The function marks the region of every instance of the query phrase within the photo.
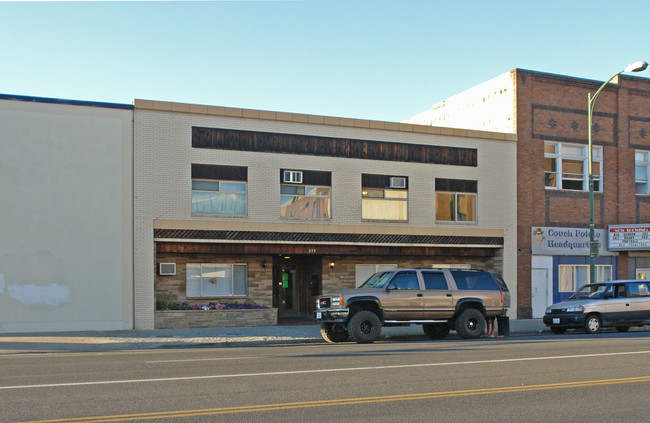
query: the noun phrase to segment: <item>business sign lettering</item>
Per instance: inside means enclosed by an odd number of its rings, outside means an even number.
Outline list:
[[[589,244],[590,240],[589,229],[577,228],[553,227],[535,227],[531,227],[532,241],[532,254],[537,255],[564,255],[589,256],[590,252]],[[596,229],[594,232],[594,239],[598,246],[598,255],[612,255],[612,253],[604,248],[603,242],[606,231],[602,229]]]
[[[609,225],[608,249],[614,251],[650,250],[650,225],[645,224],[643,225]]]

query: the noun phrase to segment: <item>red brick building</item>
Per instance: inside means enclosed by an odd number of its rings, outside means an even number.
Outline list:
[[[517,134],[517,232],[518,318],[541,317],[547,305],[567,297],[581,285],[589,281],[589,232],[588,137],[588,93],[594,94],[604,82],[516,69],[436,104],[430,109],[408,120],[412,123],[490,131],[511,132]],[[650,79],[625,74],[617,77],[603,89],[595,103],[592,126],[594,190],[594,221],[600,249],[597,261],[597,280],[648,277],[650,266],[650,194],[649,185],[650,145]],[[613,235],[619,231],[629,235]]]

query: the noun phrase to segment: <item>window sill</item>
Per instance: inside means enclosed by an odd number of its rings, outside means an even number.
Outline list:
[[[191,217],[194,218],[244,218],[248,218],[248,215],[230,215],[210,214],[192,214]]]
[[[407,220],[391,220],[373,219],[363,219],[360,221],[368,223],[390,223],[403,224],[407,224],[410,222]]]

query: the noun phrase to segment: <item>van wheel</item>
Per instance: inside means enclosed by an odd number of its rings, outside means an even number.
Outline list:
[[[601,321],[598,315],[594,314],[590,314],[592,315],[588,315],[585,321],[584,327],[584,331],[588,334],[594,334],[598,332],[601,327]]]
[[[320,332],[324,340],[330,343],[337,343],[346,341],[349,337],[348,333],[345,328],[340,325],[335,325],[331,323],[325,323],[321,325]]]
[[[380,337],[381,331],[381,322],[377,315],[370,311],[359,311],[350,318],[348,325],[349,338],[358,343],[372,343]]]
[[[432,339],[441,339],[447,336],[450,331],[450,327],[449,323],[436,323],[432,324],[423,324],[423,330],[425,335]]]
[[[483,315],[478,309],[469,308],[460,313],[456,321],[455,328],[456,326],[456,331],[461,338],[470,339],[477,338],[483,335],[486,323]]]

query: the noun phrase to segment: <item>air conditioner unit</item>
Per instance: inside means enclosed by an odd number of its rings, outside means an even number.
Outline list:
[[[390,180],[390,188],[406,188],[406,178],[404,177],[391,177]]]
[[[292,171],[286,170],[284,171],[283,172],[283,182],[288,183],[302,183],[303,179],[303,172],[299,171]]]
[[[176,275],[176,263],[159,263],[159,275],[163,276],[167,276]]]

